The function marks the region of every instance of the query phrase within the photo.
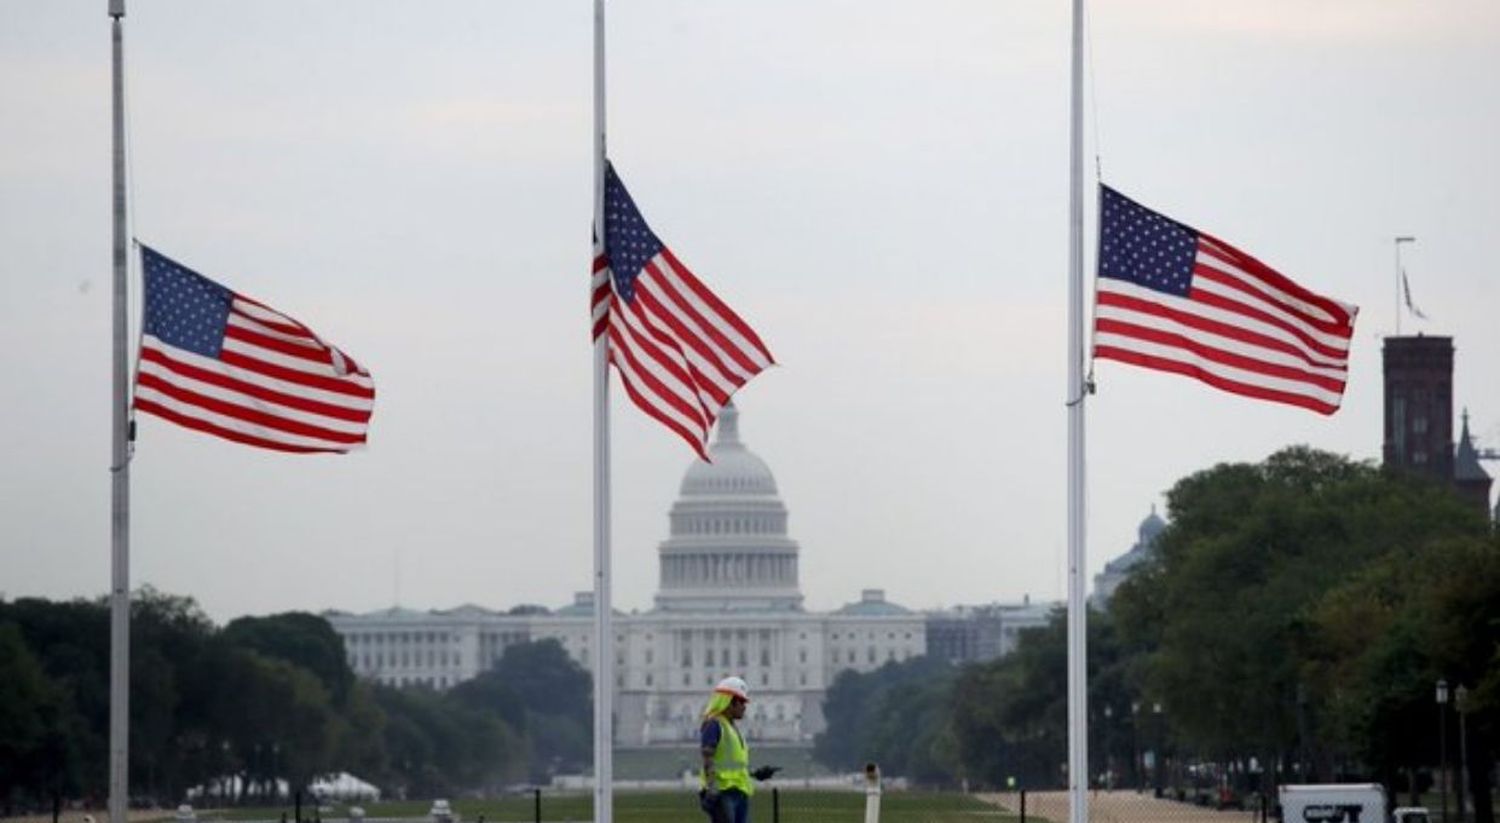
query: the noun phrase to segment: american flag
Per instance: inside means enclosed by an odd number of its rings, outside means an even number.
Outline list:
[[[707,461],[707,437],[720,411],[737,389],[775,361],[754,331],[686,268],[650,230],[611,165],[606,166],[603,249],[596,235],[592,283],[593,336],[608,335],[609,358],[619,372],[624,389],[636,406],[688,442]]]
[[[1101,221],[1094,335],[1094,356],[1188,376],[1228,392],[1331,414],[1339,408],[1347,378],[1349,349],[1357,307],[1312,292],[1228,244],[1142,206],[1106,186],[1101,186]]]
[[[286,452],[345,452],[364,446],[374,401],[374,385],[369,373],[337,348],[322,341],[309,328],[263,304],[236,293],[143,245],[144,321],[133,407],[186,427],[240,443]]]

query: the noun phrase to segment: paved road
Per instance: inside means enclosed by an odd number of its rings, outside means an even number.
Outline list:
[[[1139,794],[1132,790],[1092,791],[1089,796],[1089,823],[1257,823],[1258,812],[1231,810],[1221,811],[1166,799],[1159,799],[1148,793]],[[1050,792],[1027,792],[1026,799],[1028,821],[1040,819],[1061,823],[1068,821],[1070,804],[1068,793],[1063,791]],[[1012,793],[980,795],[981,799],[1012,812],[1019,812],[1019,795]]]

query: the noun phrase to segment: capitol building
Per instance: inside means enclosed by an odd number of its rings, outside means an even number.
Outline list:
[[[678,745],[696,738],[699,713],[711,685],[731,673],[746,678],[754,697],[743,722],[749,736],[760,742],[806,744],[826,726],[822,710],[824,694],[840,671],[865,672],[927,653],[926,617],[886,600],[881,589],[865,589],[856,601],[828,614],[805,611],[799,581],[800,546],[788,534],[788,514],[770,468],[740,440],[737,409],[731,404],[723,408],[708,462],[695,461],[687,470],[669,517],[669,536],[659,546],[659,583],[652,610],[615,616],[616,744],[622,746]],[[502,612],[471,605],[436,612],[395,608],[360,614],[331,611],[324,615],[343,640],[355,674],[390,685],[445,689],[488,670],[511,644],[554,638],[585,669],[592,668],[593,596],[580,592],[573,603],[555,610],[525,605]]]

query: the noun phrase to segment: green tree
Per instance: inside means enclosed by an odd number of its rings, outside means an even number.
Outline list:
[[[471,708],[428,689],[401,689],[379,686],[372,693],[386,715],[385,744],[391,770],[388,778],[399,795],[426,796],[449,794],[462,789],[495,789],[525,773],[524,743],[498,716]]]
[[[1308,676],[1327,705],[1322,733],[1343,751],[1367,764],[1389,785],[1403,772],[1408,783],[1417,768],[1430,765],[1438,759],[1432,750],[1433,684],[1440,678],[1467,686],[1466,721],[1469,730],[1470,784],[1478,823],[1493,823],[1490,777],[1495,763],[1495,721],[1499,713],[1493,686],[1500,674],[1500,545],[1495,538],[1457,538],[1438,540],[1409,551],[1394,552],[1363,569],[1322,599],[1312,614],[1318,640]]]
[[[828,691],[823,705],[827,728],[814,739],[814,756],[822,763],[836,770],[854,770],[873,760],[888,774],[897,774],[928,782],[943,782],[954,779],[948,705],[957,671],[947,662],[938,658],[923,656],[900,662],[889,662],[868,674],[846,669],[837,676]]]
[[[76,785],[68,791],[87,792],[102,795],[107,789],[107,731],[109,727],[109,616],[104,601],[77,600],[57,602],[34,598],[24,598],[9,602],[0,602],[0,623],[11,622],[20,630],[26,645],[60,695],[67,708],[65,714],[78,722],[65,741],[68,753],[65,771]]]
[[[287,612],[264,617],[240,617],[226,625],[222,633],[227,642],[256,652],[266,657],[282,660],[307,670],[319,679],[328,690],[335,704],[344,705],[355,677],[347,660],[343,641],[324,618],[307,612]]]
[[[469,684],[464,684],[454,691],[455,699],[473,708],[492,712],[522,735],[529,745],[532,776],[537,780],[560,771],[582,770],[592,761],[592,680],[589,674],[571,658],[555,639],[509,645],[493,668]],[[517,723],[517,699],[524,710],[524,721]]]
[[[1302,446],[1279,451],[1260,464],[1223,464],[1184,478],[1167,494],[1172,523],[1158,540],[1155,560],[1124,583],[1111,604],[1127,648],[1142,659],[1133,670],[1141,687],[1165,705],[1173,736],[1201,757],[1220,761],[1256,757],[1262,764],[1309,760],[1327,778],[1337,763],[1351,764],[1349,749],[1336,750],[1309,730],[1325,727],[1335,696],[1318,689],[1317,669],[1329,665],[1315,614],[1322,600],[1352,576],[1389,556],[1418,549],[1442,538],[1481,535],[1484,524],[1446,488],[1385,474],[1373,466]]]
[[[55,700],[54,690],[38,662],[26,645],[18,628],[13,624],[0,623],[0,803],[8,817],[12,813],[17,796],[36,775],[46,742],[47,730],[44,717]]]
[[[965,667],[958,678],[951,703],[954,736],[964,776],[979,785],[1004,786],[1012,776],[1023,786],[1035,788],[1061,785],[1066,779],[1068,716],[1067,691],[1068,650],[1066,610],[1056,609],[1045,626],[1021,631],[1016,649],[1005,658]],[[1138,698],[1126,678],[1131,661],[1124,656],[1110,616],[1090,610],[1087,617],[1087,666],[1089,678],[1091,777],[1099,775],[1110,762],[1117,770],[1129,760],[1128,707]],[[1103,707],[1113,707],[1107,719]]]

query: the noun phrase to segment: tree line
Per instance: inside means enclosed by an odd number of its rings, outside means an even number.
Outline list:
[[[1215,785],[1262,791],[1286,781],[1378,780],[1397,792],[1430,790],[1439,761],[1437,723],[1447,723],[1448,761],[1458,775],[1455,740],[1461,716],[1476,823],[1493,823],[1490,783],[1500,745],[1500,542],[1487,521],[1447,489],[1300,446],[1253,464],[1221,464],[1181,479],[1167,495],[1170,524],[1104,611],[1089,614],[1090,781],[1170,790]],[[218,629],[191,600],[144,589],[132,599],[131,794],[138,800],[169,804],[225,775],[239,778],[229,803],[262,800],[278,777],[297,788],[334,769],[351,771],[397,796],[423,797],[490,790],[556,773],[585,771],[591,757],[591,680],[554,640],[509,646],[494,669],[446,691],[385,687],[353,676],[340,638],[321,617],[304,613],[242,618]],[[868,759],[919,782],[987,787],[1056,787],[1067,782],[1066,617],[1059,611],[1045,627],[1024,632],[1015,651],[1002,659],[959,667],[926,657],[890,664],[872,673],[841,673],[825,696],[828,730],[815,743],[815,757],[836,770],[857,769]],[[107,784],[109,613],[106,601],[0,600],[0,805],[7,814],[63,798],[102,803]],[[1436,706],[1433,689],[1439,679],[1464,690],[1463,706]]]
[[[321,616],[305,613],[239,618],[218,629],[191,600],[144,589],[132,598],[130,712],[130,790],[133,803],[168,805],[180,801],[191,787],[209,787],[211,802],[263,802],[273,796],[278,778],[297,791],[321,775],[343,769],[381,786],[388,795],[422,797],[498,788],[510,783],[541,779],[556,771],[578,771],[591,759],[591,679],[553,640],[509,646],[493,669],[444,693],[418,688],[396,689],[356,678],[348,664],[341,639]],[[49,808],[55,799],[82,800],[97,807],[107,794],[109,691],[109,609],[106,600],[0,600],[0,810]]]
[[[1306,447],[1294,447],[1254,464],[1222,464],[1184,477],[1167,494],[1171,523],[1159,537],[1150,560],[1121,584],[1106,612],[1090,611],[1088,637],[1091,781],[1168,790],[1217,785],[1240,791],[1270,791],[1278,782],[1381,781],[1394,793],[1431,791],[1438,764],[1439,717],[1445,724],[1452,785],[1459,780],[1457,737],[1461,720],[1476,822],[1493,823],[1491,779],[1500,747],[1500,541],[1485,518],[1446,488]],[[828,730],[817,742],[817,756],[833,768],[852,768],[872,756],[918,779],[995,787],[1064,785],[1067,755],[1066,618],[1061,609],[1045,627],[1024,632],[1015,652],[999,660],[957,668],[921,659],[838,677],[827,695]],[[1464,688],[1464,706],[1438,706],[1437,681]]]

